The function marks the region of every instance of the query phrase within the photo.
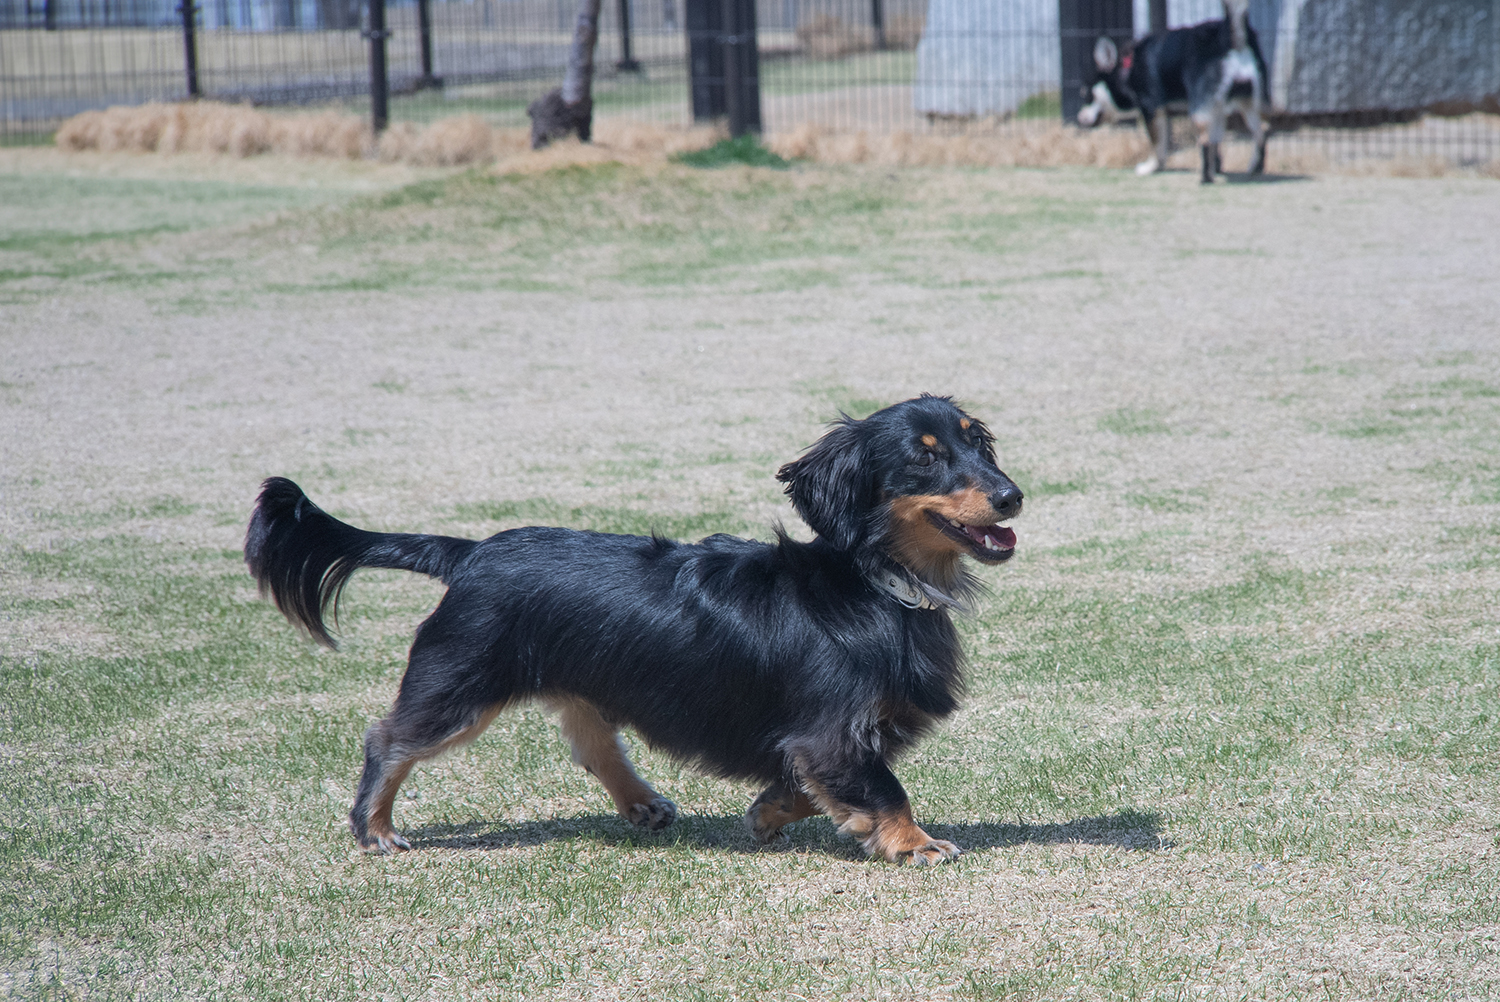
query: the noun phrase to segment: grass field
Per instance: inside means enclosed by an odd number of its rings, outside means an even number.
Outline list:
[[[6,151],[0,153],[0,908],[0,995],[17,998],[498,999],[1483,999],[1500,992],[1500,534],[1500,200],[1492,180],[1332,178],[1199,187],[1185,171],[1140,180],[1127,172],[590,166],[500,176],[349,164]],[[430,581],[362,571],[346,599],[341,653],[315,650],[254,593],[238,548],[259,479],[288,474],[334,514],[371,528],[477,535],[533,521],[692,538],[720,530],[767,538],[778,519],[802,533],[771,475],[841,409],[858,414],[924,390],[955,394],[997,431],[1001,464],[1028,493],[1017,559],[985,574],[992,592],[964,623],[973,688],[964,709],[899,767],[922,825],[966,850],[953,864],[920,870],[867,861],[821,817],[794,825],[788,850],[758,851],[739,820],[754,789],[700,777],[638,747],[640,767],[683,811],[664,834],[632,831],[537,709],[505,714],[478,743],[416,771],[396,811],[416,850],[386,859],[357,853],[346,826],[363,729],[392,699],[411,631],[441,594]]]

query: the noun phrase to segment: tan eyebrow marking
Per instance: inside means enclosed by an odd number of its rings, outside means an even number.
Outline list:
[[[936,437],[930,434],[927,434],[920,437],[923,444],[929,447],[934,447],[937,445],[937,441]]]
[[[972,423],[970,418],[965,417],[960,420],[960,427],[964,430],[968,430]]]

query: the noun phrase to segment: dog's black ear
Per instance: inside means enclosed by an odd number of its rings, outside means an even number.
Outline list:
[[[1115,42],[1107,36],[1102,36],[1097,40],[1093,50],[1093,60],[1099,72],[1106,74],[1112,72],[1118,63],[1119,53]]]
[[[854,550],[862,540],[876,499],[875,483],[859,421],[845,416],[802,457],[781,467],[777,474],[800,517],[820,536],[841,550]]]

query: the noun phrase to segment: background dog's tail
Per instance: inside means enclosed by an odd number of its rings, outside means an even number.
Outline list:
[[[244,550],[246,562],[263,595],[269,592],[283,615],[328,647],[337,647],[325,624],[325,617],[336,622],[339,597],[350,576],[361,566],[409,570],[445,580],[476,544],[473,540],[422,534],[377,533],[358,529],[329,516],[308,499],[297,483],[275,476],[264,481],[248,527]]]
[[[1224,0],[1225,18],[1231,24],[1232,47],[1236,50],[1244,49],[1248,44],[1248,32],[1247,28],[1249,7],[1249,0]]]

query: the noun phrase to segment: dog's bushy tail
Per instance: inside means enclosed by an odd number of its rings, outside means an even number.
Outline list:
[[[1249,0],[1224,0],[1225,20],[1229,22],[1231,29],[1231,45],[1236,50],[1244,49],[1248,44],[1248,22]]]
[[[330,647],[337,647],[324,620],[336,622],[339,598],[350,576],[361,566],[407,570],[446,580],[477,543],[471,540],[432,535],[369,532],[348,525],[321,511],[293,481],[275,476],[264,481],[248,527],[244,550],[246,562],[263,595],[269,593],[288,620],[306,630],[313,639]]]

